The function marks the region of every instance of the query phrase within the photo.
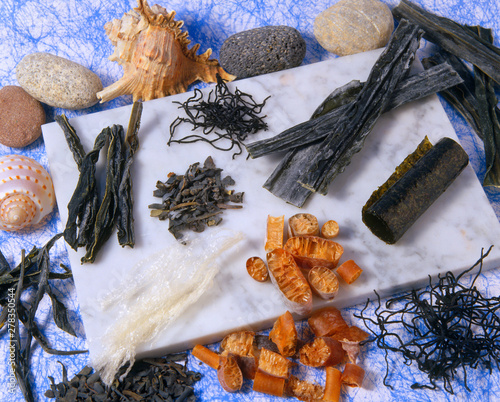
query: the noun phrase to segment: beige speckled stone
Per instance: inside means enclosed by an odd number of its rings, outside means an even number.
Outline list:
[[[42,132],[41,125],[45,123],[46,119],[45,112],[39,101],[34,98],[19,86],[5,86],[0,91],[0,144],[11,147],[20,148],[27,146],[39,138]]]
[[[391,12],[387,5],[378,0],[342,0],[324,11],[317,16],[314,23],[314,34],[320,45],[328,51],[340,56],[349,55],[379,48],[387,44],[394,28],[394,20]]]
[[[64,58],[47,53],[33,53],[24,57],[18,65],[16,69],[16,75],[18,82],[23,89],[36,99],[51,106],[68,109],[81,109],[89,107],[99,102],[95,94],[104,88],[98,76],[90,70],[79,64]]]

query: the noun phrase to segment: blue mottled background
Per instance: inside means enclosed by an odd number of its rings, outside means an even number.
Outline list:
[[[0,5],[0,86],[17,85],[15,67],[25,55],[35,52],[48,52],[77,62],[96,72],[105,87],[121,77],[121,68],[107,59],[114,52],[103,28],[104,24],[136,6],[136,1],[58,0],[3,0]],[[298,29],[307,43],[307,52],[303,63],[308,64],[335,57],[320,47],[313,35],[313,21],[318,14],[335,3],[335,0],[302,0],[246,1],[184,0],[167,1],[157,0],[158,4],[177,12],[177,19],[183,20],[193,43],[201,43],[200,53],[212,47],[213,57],[218,58],[219,49],[227,36],[252,28],[269,25],[288,25]],[[359,363],[366,369],[367,374],[362,389],[344,389],[342,396],[343,401],[454,401],[458,400],[487,401],[500,401],[500,375],[497,368],[492,375],[481,369],[468,371],[468,379],[473,393],[466,393],[460,374],[455,384],[456,396],[441,391],[414,391],[409,388],[413,382],[425,380],[415,367],[407,367],[394,356],[390,357],[392,390],[382,385],[385,368],[384,354],[374,346],[366,346],[362,352]],[[496,0],[414,0],[418,4],[432,12],[469,25],[480,25],[494,29],[495,45],[500,46],[500,2]],[[57,294],[69,306],[78,337],[74,338],[62,332],[52,323],[50,303],[43,299],[36,319],[54,347],[65,350],[86,348],[85,335],[80,317],[77,297],[71,280],[53,284]],[[50,384],[47,376],[53,376],[57,383],[61,378],[61,367],[58,361],[66,364],[70,378],[88,363],[86,354],[71,357],[47,355],[35,344],[31,363],[34,391],[38,400],[45,400],[43,394]],[[45,226],[13,234],[0,231],[0,248],[12,265],[19,263],[21,250],[43,245],[55,234],[63,229],[58,213],[54,211]],[[189,368],[203,372],[203,378],[196,386],[196,394],[200,401],[245,400],[273,400],[274,398],[253,393],[250,384],[246,384],[242,392],[228,395],[219,385],[214,371],[198,364],[194,359],[190,359]],[[484,177],[485,167],[482,144],[462,118],[447,105],[442,103],[480,180]],[[14,394],[8,393],[7,336],[5,328],[0,330],[1,376],[0,400],[20,402],[23,398],[18,389]],[[49,123],[58,114],[64,113],[71,117],[117,107],[131,103],[131,97],[121,97],[112,101],[83,110],[71,111],[45,107]],[[496,297],[500,289],[500,270],[493,270],[482,275],[475,284],[487,295]],[[43,140],[39,140],[20,151],[0,145],[0,154],[21,153],[32,157],[47,166]],[[51,253],[54,270],[62,263],[69,264],[64,243],[60,239]],[[324,383],[323,371],[300,368],[296,373],[300,378]],[[485,189],[498,218],[500,214],[500,197],[498,189]],[[345,319],[352,324],[363,325],[352,316],[364,306],[355,306],[343,310]],[[312,335],[303,321],[299,326],[300,335],[306,339]],[[421,56],[433,49],[425,42],[420,51]],[[392,9],[399,1],[387,0]],[[373,312],[375,305],[371,303],[368,310]]]

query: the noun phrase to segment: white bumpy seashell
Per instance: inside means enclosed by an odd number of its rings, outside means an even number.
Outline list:
[[[19,155],[7,155],[0,158],[0,230],[13,231],[38,224],[44,217],[52,211],[55,205],[55,198],[52,180],[48,172],[37,162],[31,158]]]

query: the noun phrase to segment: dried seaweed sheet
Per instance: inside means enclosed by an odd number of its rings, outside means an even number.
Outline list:
[[[406,158],[396,171],[380,189],[375,191],[362,209],[362,219],[365,224],[375,235],[388,244],[395,244],[413,224],[437,199],[449,186],[468,164],[468,156],[461,146],[456,142],[448,137],[444,137],[430,148],[427,138],[422,142],[413,154]]]
[[[420,26],[425,32],[424,37],[430,41],[438,45],[449,52],[477,66],[486,74],[499,84],[500,82],[500,49],[496,47],[468,27],[447,18],[438,16],[427,11],[407,0],[401,0],[399,4],[393,10],[394,17],[399,20],[405,19]]]

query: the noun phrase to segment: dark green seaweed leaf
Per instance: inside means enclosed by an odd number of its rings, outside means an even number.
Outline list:
[[[431,13],[416,5],[407,0],[401,0],[399,4],[393,10],[394,17],[399,20],[406,19],[419,26],[425,31],[424,37],[430,41],[438,45],[447,51],[479,67],[482,71],[498,83],[500,83],[500,49],[496,47],[468,27],[447,18],[441,17]]]
[[[63,131],[67,142],[70,149],[72,153],[79,170],[80,170],[84,158],[86,153],[77,134],[75,130],[71,125],[65,115],[59,115],[55,116],[55,120],[59,125]]]
[[[130,119],[123,147],[124,158],[124,162],[121,181],[118,188],[118,206],[116,223],[118,240],[120,245],[125,246],[133,247],[135,243],[135,238],[133,212],[133,196],[132,189],[131,168],[134,156],[139,147],[138,131],[139,131],[143,106],[142,102],[134,102]]]

